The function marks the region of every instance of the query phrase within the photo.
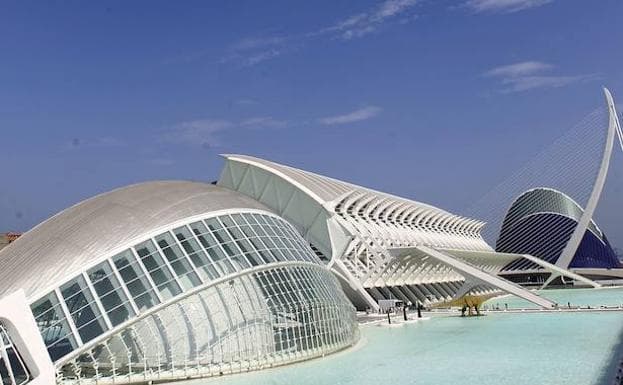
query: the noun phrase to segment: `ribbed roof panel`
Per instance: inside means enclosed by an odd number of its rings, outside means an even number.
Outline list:
[[[236,192],[209,184],[184,181],[154,181],[127,186],[90,198],[64,210],[33,228],[0,252],[0,296],[21,288],[25,290],[27,297],[79,272],[84,266],[105,258],[106,254],[142,236],[174,222],[193,216],[225,209],[246,208],[270,210],[260,203]]]

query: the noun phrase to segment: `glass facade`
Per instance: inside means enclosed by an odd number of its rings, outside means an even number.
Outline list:
[[[323,267],[310,247],[289,223],[272,215],[255,212],[241,212],[203,218],[175,227],[146,239],[94,266],[85,266],[86,270],[33,303],[31,308],[52,359],[65,379],[81,379],[128,376],[124,381],[145,378],[146,372],[175,376],[181,368],[191,365],[201,375],[242,370],[248,368],[289,362],[343,348],[354,343],[358,335],[354,309],[331,273]]]
[[[4,324],[0,321],[0,385],[23,385],[29,382],[32,378],[31,374],[25,364],[22,358],[12,342]]]
[[[56,292],[52,292],[31,305],[31,309],[50,355],[53,360],[71,352],[77,347],[76,337],[72,332]]]
[[[280,267],[243,275],[199,291],[151,314],[64,363],[59,370],[59,377],[66,383],[84,383],[90,380],[112,378],[117,382],[144,381],[149,378],[172,379],[218,375],[264,368],[325,355],[352,345],[358,338],[357,324],[352,307],[329,271],[317,264]]]

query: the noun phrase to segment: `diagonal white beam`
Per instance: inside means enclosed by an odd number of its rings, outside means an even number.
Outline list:
[[[498,268],[492,271],[496,273],[500,273],[502,268],[512,261],[519,258],[523,258],[537,264],[545,269],[545,271],[552,273],[557,276],[564,276],[587,284],[596,288],[601,287],[601,285],[581,275],[552,264],[537,257],[527,254],[520,254],[480,251],[445,249],[438,249],[453,256],[466,260],[470,263],[472,259],[477,260],[484,258],[499,262],[498,263]]]
[[[552,272],[552,276],[563,276],[571,278],[575,280],[583,282],[596,288],[602,287],[600,284],[581,275],[562,268],[556,265],[552,264],[534,256],[526,254],[521,254],[522,257],[531,261],[539,265]]]
[[[557,308],[557,304],[545,298],[539,296],[525,289],[518,285],[497,276],[490,274],[471,265],[466,262],[453,257],[445,253],[426,246],[418,246],[411,248],[400,248],[390,249],[389,251],[396,256],[407,255],[414,252],[421,252],[448,266],[458,271],[467,278],[477,281],[489,286],[493,286],[506,292],[517,296],[547,309]]]

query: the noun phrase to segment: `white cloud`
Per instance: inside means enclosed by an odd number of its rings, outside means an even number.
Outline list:
[[[220,59],[221,64],[233,63],[239,67],[251,67],[268,60],[279,56],[290,49],[289,42],[293,38],[281,37],[264,37],[262,38],[250,38],[244,39],[239,42],[232,45],[225,56]]]
[[[553,66],[549,64],[537,61],[526,61],[507,65],[496,67],[486,72],[486,76],[500,76],[509,77],[524,76],[529,75],[546,70],[553,68]]]
[[[376,6],[364,12],[359,12],[350,16],[345,19],[327,27],[305,33],[285,36],[268,36],[245,38],[230,46],[226,55],[219,61],[223,64],[233,63],[241,67],[251,67],[282,55],[288,52],[294,51],[303,46],[311,40],[323,38],[336,38],[342,40],[349,40],[362,37],[376,31],[382,26],[388,23],[404,24],[416,19],[415,15],[410,11],[420,0],[385,0]]]
[[[553,0],[468,0],[465,5],[476,12],[490,12],[511,13],[537,7],[553,2]]]
[[[373,16],[372,19],[378,20],[382,20],[396,15],[403,12],[410,7],[416,4],[417,0],[387,0],[383,2]]]
[[[356,110],[346,114],[335,116],[327,117],[319,119],[319,123],[326,125],[335,125],[351,123],[366,120],[374,117],[378,115],[382,112],[382,108],[375,106],[369,106]]]
[[[538,88],[558,88],[580,82],[592,80],[596,78],[594,75],[577,75],[575,76],[529,76],[514,78],[503,79],[502,83],[508,86],[502,92],[518,92],[530,90]]]
[[[244,66],[253,66],[259,63],[276,57],[282,54],[282,50],[274,48],[255,53],[243,59],[242,62]]]
[[[382,25],[390,20],[394,19],[398,16],[404,14],[417,4],[418,0],[386,0],[373,9],[366,12],[355,14],[343,20],[332,26],[320,30],[311,34],[315,35],[329,33],[337,33],[338,37],[344,40],[349,40],[364,36],[375,31]],[[403,18],[397,21],[401,23],[408,19]]]
[[[485,72],[484,76],[497,79],[503,87],[500,91],[504,93],[520,92],[540,88],[557,88],[562,87],[576,83],[593,80],[597,78],[595,74],[571,75],[546,74],[555,67],[547,63],[536,61],[525,61],[507,65],[496,67]]]

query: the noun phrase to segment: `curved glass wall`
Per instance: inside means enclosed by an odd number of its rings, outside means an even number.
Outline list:
[[[272,359],[285,361],[348,346],[356,340],[357,330],[354,309],[329,271],[324,268],[309,246],[289,223],[272,214],[250,211],[223,214],[189,222],[154,235],[93,266],[85,266],[85,270],[34,302],[31,308],[51,358],[68,378],[99,378],[101,370],[112,364],[112,377],[124,371],[132,377],[138,367],[157,373],[167,368],[178,370],[179,357],[198,366],[218,366],[222,372],[224,363],[238,362],[253,352],[265,363]],[[182,341],[188,345],[177,353],[174,348]],[[161,345],[146,347],[159,339]],[[125,361],[125,370],[115,365]],[[88,352],[79,357],[74,356],[83,350]]]
[[[302,264],[295,266],[283,266],[246,274],[206,288],[142,318],[77,356],[65,361],[59,369],[59,380],[65,383],[92,381],[137,382],[157,378],[162,380],[210,376],[265,368],[321,356],[351,345],[359,336],[352,307],[340,289],[335,279],[329,271],[319,266]]]

